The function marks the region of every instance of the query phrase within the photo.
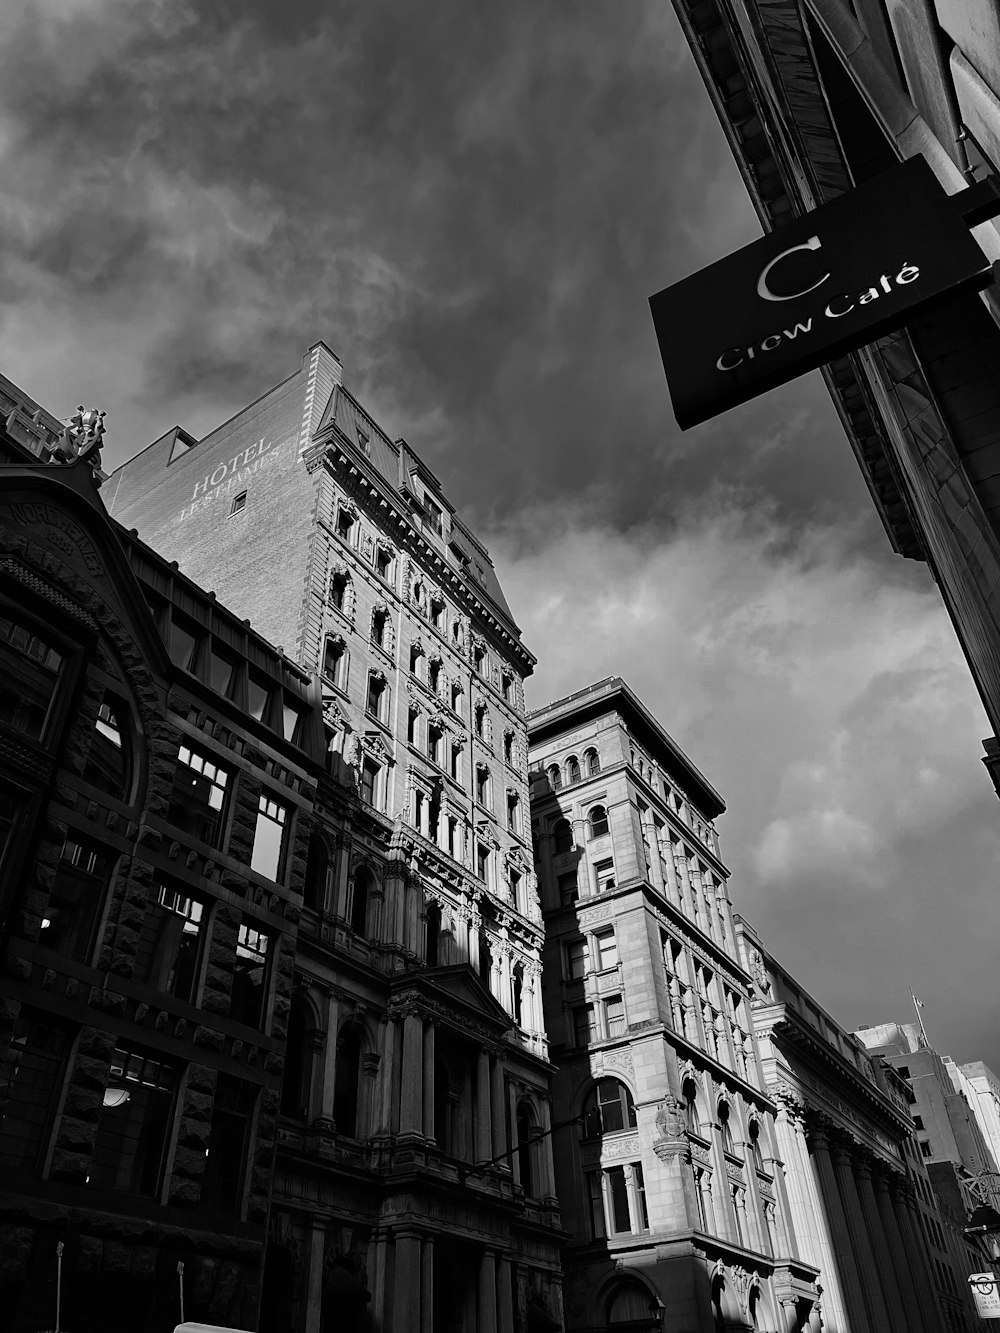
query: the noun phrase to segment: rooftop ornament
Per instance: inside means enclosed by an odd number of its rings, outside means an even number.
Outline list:
[[[51,461],[66,464],[84,460],[96,469],[100,468],[100,456],[105,430],[104,422],[105,412],[94,409],[86,409],[81,404],[72,416],[65,419],[63,434],[52,447]]]

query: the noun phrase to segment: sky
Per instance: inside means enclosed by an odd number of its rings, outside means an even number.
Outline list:
[[[995,955],[1000,807],[979,755],[989,726],[927,569],[893,555],[818,373],[681,435],[674,423],[646,302],[649,295],[759,236],[760,229],[668,0],[510,0],[502,5],[320,0],[9,0],[0,7],[0,140],[5,168],[0,203],[0,371],[61,418],[81,403],[107,410],[106,468],[115,466],[176,423],[201,436],[295,369],[318,337],[339,353],[348,385],[392,436],[405,435],[491,551],[510,605],[538,664],[526,694],[532,707],[608,675],[622,674],[728,801],[719,828],[735,903],[786,967],[845,1026],[913,1018],[913,988],[933,1044],[959,1061],[984,1059],[1000,1072]]]

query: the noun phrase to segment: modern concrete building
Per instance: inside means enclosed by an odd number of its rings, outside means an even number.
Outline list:
[[[303,878],[325,748],[318,682],[106,515],[98,490],[99,435],[82,423],[71,433],[4,379],[0,384],[0,746],[0,1323],[12,1333],[62,1327],[85,1333],[167,1333],[185,1315],[208,1322],[256,1329]],[[266,691],[268,708],[247,707],[253,689]]]
[[[982,1270],[982,1257],[966,1242],[963,1231],[978,1200],[970,1191],[968,1182],[982,1172],[996,1172],[996,1165],[976,1119],[962,1092],[955,1088],[944,1059],[927,1043],[919,1024],[887,1024],[863,1026],[854,1036],[904,1080],[917,1145],[934,1193],[937,1217],[925,1216],[925,1228],[934,1250],[932,1270],[945,1313],[962,1305],[970,1328],[976,1327],[976,1318],[966,1279],[969,1273]]]
[[[948,1217],[939,1208],[914,1134],[906,1082],[846,1030],[773,957],[750,924],[736,918],[742,960],[754,983],[752,1010],[763,1066],[765,1085],[778,1104],[777,1140],[786,1175],[796,1237],[805,1256],[820,1268],[824,1328],[834,1333],[887,1329],[895,1333],[975,1328],[963,1301],[968,1301],[966,1251],[959,1229],[957,1253]]]
[[[339,1309],[343,1281],[364,1281],[377,1333],[512,1333],[526,1326],[559,1327],[561,1230],[552,1180],[548,1057],[541,998],[542,923],[530,850],[523,679],[533,669],[487,553],[448,502],[439,483],[403,440],[391,440],[344,386],[338,359],[321,342],[309,350],[300,369],[200,442],[177,427],[120,468],[104,486],[111,512],[274,640],[318,683],[331,773],[320,789],[300,920],[269,1241],[269,1315],[282,1330],[317,1333]]]
[[[674,0],[674,5],[764,229],[772,230],[883,172],[902,159],[923,154],[948,195],[994,172],[1000,157],[1000,16],[993,0]],[[823,373],[871,495],[895,551],[927,562],[956,629],[995,734],[1000,732],[1000,311],[996,287],[952,300],[865,348],[829,363]],[[974,232],[990,260],[1000,259],[1000,235],[991,221]],[[1000,790],[1000,744],[994,734],[985,741],[986,765]]]
[[[716,791],[621,679],[612,677],[529,714],[533,828],[546,934],[544,978],[547,1025],[555,1061],[554,1112],[557,1123],[570,1124],[555,1136],[556,1184],[564,1221],[573,1238],[564,1254],[566,1328],[576,1333],[622,1329],[698,1333],[719,1330],[820,1330],[816,1263],[802,1255],[791,1219],[775,1125],[776,1103],[762,1080],[750,1015],[751,978],[741,962],[714,821],[726,807]]]

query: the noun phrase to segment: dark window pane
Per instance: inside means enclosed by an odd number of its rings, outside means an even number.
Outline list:
[[[124,706],[107,693],[99,708],[87,762],[83,775],[84,779],[102,791],[121,800],[126,800],[131,785],[132,757],[127,731],[124,726]]]
[[[611,1206],[612,1222],[612,1230],[616,1233],[629,1232],[631,1228],[628,1204],[628,1193],[624,1167],[611,1167],[606,1173]]]
[[[233,683],[236,666],[235,662],[221,652],[213,645],[210,656],[209,673],[211,687],[219,693],[225,696],[229,695]]]
[[[209,1144],[201,1193],[202,1207],[237,1213],[241,1206],[246,1166],[246,1149],[256,1090],[251,1085],[227,1075],[220,1075],[217,1083]]]
[[[28,1011],[22,1010],[15,1027],[13,1037],[0,1066],[0,1176],[9,1171],[34,1171],[46,1140],[56,1097],[60,1088],[68,1038],[65,1032],[34,1019]]]
[[[132,1049],[119,1048],[114,1052],[109,1082],[104,1096],[88,1181],[90,1185],[154,1197],[158,1191],[173,1106],[176,1075],[173,1068]]]
[[[95,927],[102,909],[105,894],[110,878],[113,859],[88,843],[67,839],[64,845],[55,880],[39,933],[40,943],[78,961],[88,962],[93,950]]]
[[[231,995],[231,1017],[250,1026],[260,1027],[268,981],[268,964],[270,949],[270,939],[266,933],[247,923],[239,926],[234,974]]]
[[[169,636],[169,654],[174,663],[184,669],[193,671],[199,638],[199,634],[197,628],[179,619],[175,613],[172,619]]]
[[[287,822],[287,809],[266,793],[260,793],[251,862],[251,869],[273,880],[278,879],[281,866],[284,835]]]
[[[191,835],[217,847],[221,835],[229,773],[205,757],[181,745],[178,754],[178,762],[175,769],[171,803],[168,817],[171,822]]]
[[[361,1053],[360,1035],[354,1027],[342,1030],[337,1046],[337,1058],[334,1095],[333,1117],[337,1133],[350,1138],[356,1137]]]
[[[251,673],[248,682],[248,711],[255,720],[260,721],[265,717],[271,693],[271,687],[267,682]]]
[[[186,1002],[192,1002],[195,994],[204,914],[204,903],[170,886],[156,885],[154,901],[148,907],[139,944],[136,974],[156,989]]]
[[[63,660],[61,652],[22,622],[5,613],[0,615],[0,719],[18,731],[34,739],[42,739]]]

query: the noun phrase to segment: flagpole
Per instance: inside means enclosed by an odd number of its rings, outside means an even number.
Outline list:
[[[917,1018],[923,1042],[924,1048],[929,1048],[929,1043],[923,1021],[920,1011],[923,1006],[922,1002],[918,1000],[912,990],[910,990],[911,998]]]

